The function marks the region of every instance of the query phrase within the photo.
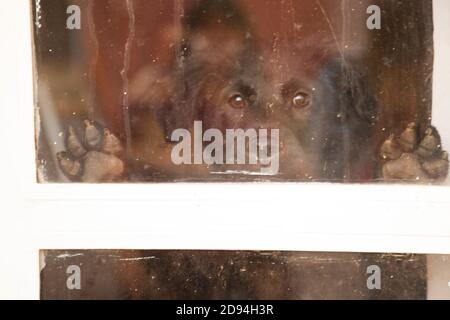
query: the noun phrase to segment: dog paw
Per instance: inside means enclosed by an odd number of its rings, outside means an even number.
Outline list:
[[[122,159],[123,155],[123,148],[119,139],[106,128],[102,128],[96,123],[86,120],[83,127],[77,130],[73,127],[69,127],[66,138],[66,151],[58,153],[57,157],[60,169],[71,181],[91,183],[113,182],[118,180],[123,176],[125,169],[125,165]]]
[[[421,137],[416,123],[411,123],[400,136],[391,135],[382,145],[380,155],[383,160],[382,177],[385,181],[401,181],[426,183],[443,181],[447,177],[449,169],[449,162],[447,152],[443,151],[441,145],[441,140],[439,134],[435,128],[430,126]]]

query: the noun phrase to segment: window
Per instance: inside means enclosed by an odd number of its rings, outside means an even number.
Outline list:
[[[287,181],[294,182],[388,182],[445,183],[448,173],[448,156],[444,148],[449,137],[444,129],[431,127],[433,104],[433,1],[412,2],[378,1],[281,1],[94,1],[44,1],[34,2],[34,39],[36,91],[38,181],[43,182],[221,182]]]
[[[450,253],[448,214],[450,207],[447,188],[412,184],[358,184],[379,181],[378,171],[369,172],[372,178],[342,174],[337,177],[299,177],[297,173],[282,174],[283,129],[291,121],[317,116],[312,109],[318,98],[304,80],[312,79],[325,87],[332,76],[342,76],[341,82],[331,82],[331,89],[351,88],[344,100],[357,96],[376,101],[378,122],[369,128],[375,132],[367,146],[374,149],[374,169],[383,164],[378,157],[383,142],[393,132],[398,138],[411,122],[418,123],[423,138],[430,117],[441,136],[443,150],[448,150],[448,69],[448,1],[403,2],[404,7],[396,7],[394,1],[353,2],[343,1],[343,7],[335,7],[335,1],[319,1],[306,10],[293,10],[306,18],[303,24],[293,24],[289,15],[277,21],[272,8],[258,9],[256,1],[236,2],[247,24],[258,27],[257,17],[272,21],[250,36],[263,58],[243,81],[235,84],[224,102],[229,116],[251,111],[259,114],[252,126],[214,126],[202,121],[202,139],[209,128],[219,129],[209,134],[226,140],[226,129],[256,129],[256,138],[260,140],[259,126],[268,130],[268,146],[256,144],[256,151],[271,149],[271,129],[279,129],[280,158],[278,174],[261,172],[277,163],[269,158],[250,166],[250,139],[246,136],[244,165],[237,163],[237,153],[231,166],[205,163],[203,155],[209,141],[202,143],[202,165],[174,164],[171,157],[161,163],[143,163],[132,157],[135,143],[161,141],[171,154],[180,141],[169,141],[175,129],[187,129],[194,145],[195,120],[211,120],[203,108],[193,115],[176,104],[160,110],[133,103],[132,94],[123,87],[142,92],[132,84],[144,84],[156,71],[150,66],[168,67],[168,76],[188,86],[193,77],[182,77],[177,70],[195,71],[195,64],[185,64],[204,44],[201,36],[193,42],[166,40],[180,38],[176,31],[185,29],[194,34],[202,24],[201,19],[182,24],[192,12],[193,2],[132,1],[129,8],[122,7],[127,1],[109,1],[112,5],[106,8],[102,1],[70,2],[40,1],[6,3],[2,29],[8,31],[8,43],[18,44],[18,49],[4,51],[2,87],[7,88],[0,118],[9,120],[0,128],[5,152],[0,159],[3,169],[2,182],[6,185],[2,208],[6,224],[1,223],[3,244],[16,243],[4,250],[10,257],[5,265],[15,272],[12,278],[1,275],[2,288],[11,288],[15,297],[38,298],[37,277],[39,250],[44,248],[67,249],[88,249],[269,250],[276,252],[401,252],[439,254]],[[78,174],[67,177],[58,163],[57,153],[68,150],[66,140],[71,125],[85,148],[86,138],[82,130],[86,120],[91,120],[103,137],[105,128],[117,137],[125,155],[117,158],[124,164],[123,173],[86,182],[134,182],[111,184],[83,184],[58,182],[82,182]],[[307,63],[300,81],[284,81],[279,89],[271,86],[273,78],[288,76],[292,65],[278,62],[287,60],[283,39],[308,33],[316,30],[321,37],[305,38],[299,49],[326,48],[296,61],[316,61],[320,64]],[[280,113],[271,118],[271,110],[251,109],[275,90],[280,106],[297,113],[295,117]],[[332,106],[353,107],[346,111],[370,121],[372,113],[354,103],[339,103]],[[232,46],[232,36],[226,50],[222,46],[215,51],[225,55],[236,50],[256,50],[253,46]],[[214,91],[218,78],[214,75],[203,79],[208,90]],[[373,3],[381,9],[381,29],[377,29],[377,8],[365,12]],[[164,93],[164,72],[160,71],[157,94]],[[357,168],[342,160],[340,174]],[[247,33],[242,34],[242,24],[231,24],[232,29],[247,40]],[[250,80],[262,80],[265,90],[257,90]],[[206,168],[206,175],[194,175],[193,166]],[[164,164],[174,165],[178,172],[161,170]],[[341,13],[345,5],[350,6],[351,18]],[[410,32],[394,28],[390,23],[415,30]],[[255,65],[253,53],[243,66]],[[328,182],[359,182],[351,185],[319,183]],[[361,81],[364,85],[352,86],[348,79]],[[141,8],[151,5],[161,10],[145,11]],[[294,27],[295,32],[281,32],[287,25]],[[299,136],[292,134],[290,141],[300,144]],[[401,45],[393,50],[392,43],[396,38]],[[183,19],[175,19],[173,12],[182,13]],[[162,140],[147,139],[149,132]],[[136,126],[136,118],[149,125]],[[336,112],[336,119],[349,120]],[[174,51],[174,55],[162,53],[165,49]],[[343,137],[344,127],[340,126],[339,137]],[[342,68],[342,56],[349,64]],[[80,160],[69,153],[68,160]],[[272,27],[280,30],[274,38]],[[138,145],[137,152],[149,150]],[[124,60],[130,63],[124,73]],[[79,7],[80,29],[76,18],[78,11]],[[35,70],[31,74],[33,54]],[[218,155],[211,151],[209,160]],[[35,84],[33,101],[32,75]],[[187,131],[178,131],[183,138]],[[214,181],[234,183],[207,183]],[[169,25],[167,30],[158,26]],[[372,28],[367,28],[368,18]]]

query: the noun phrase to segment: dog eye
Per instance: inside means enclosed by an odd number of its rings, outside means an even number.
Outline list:
[[[296,107],[301,108],[307,107],[310,103],[310,100],[309,95],[303,92],[299,92],[297,93],[296,93],[292,100],[292,105]]]
[[[228,102],[228,104],[232,107],[237,109],[241,109],[247,107],[248,105],[247,99],[243,96],[240,94],[234,94],[236,95],[232,95]]]

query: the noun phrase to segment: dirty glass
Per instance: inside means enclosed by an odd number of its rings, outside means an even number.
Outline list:
[[[165,299],[198,300],[217,299],[224,300],[237,299],[241,300],[330,299],[449,299],[450,257],[438,255],[343,253],[244,251],[175,251],[129,250],[41,250],[41,299]]]
[[[36,140],[37,144],[37,178],[39,182],[78,182],[281,181],[384,182],[444,183],[448,170],[448,157],[443,147],[450,137],[439,135],[439,128],[432,127],[433,29],[433,5],[431,0],[416,1],[374,0],[214,0],[70,0],[32,0],[34,35]]]

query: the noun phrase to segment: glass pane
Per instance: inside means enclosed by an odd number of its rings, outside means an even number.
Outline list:
[[[41,299],[164,299],[199,300],[218,299],[222,300],[237,299],[243,300],[252,299],[272,300],[297,299],[450,299],[449,284],[450,257],[433,255],[345,253],[226,251],[162,251],[140,250],[85,250],[79,251],[47,250],[41,252]]]
[[[87,1],[33,0],[36,95],[37,173],[39,182],[141,182],[178,181],[300,181],[444,183],[448,172],[448,157],[443,147],[450,136],[439,136],[439,128],[431,127],[433,63],[434,50],[432,1],[358,0],[283,1],[273,0],[169,0],[103,0]]]

